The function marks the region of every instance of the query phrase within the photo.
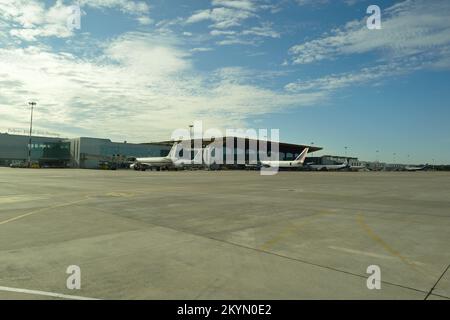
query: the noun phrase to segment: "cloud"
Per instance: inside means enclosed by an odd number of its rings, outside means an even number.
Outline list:
[[[392,6],[382,12],[382,30],[368,30],[365,19],[352,21],[348,23],[343,27],[332,31],[330,35],[327,34],[320,38],[301,44],[292,47],[289,51],[292,56],[292,64],[306,64],[326,60],[331,60],[343,55],[360,54],[373,52],[378,54],[384,59],[400,59],[404,57],[416,55],[426,56],[432,50],[437,58],[442,57],[440,53],[450,45],[450,20],[447,15],[450,10],[450,2],[437,0],[432,2],[407,0]]]
[[[67,20],[74,12],[72,2],[65,2],[61,0],[56,0],[53,5],[47,7],[43,1],[33,0],[0,0],[0,18],[9,30],[10,35],[25,41],[36,41],[40,38],[50,37],[67,38],[73,36],[73,30],[67,26]],[[100,9],[117,9],[124,13],[136,16],[136,20],[141,24],[146,25],[152,22],[148,15],[150,8],[145,2],[141,1],[111,0],[83,0],[78,2],[81,7]]]
[[[120,0],[81,0],[80,3],[81,6],[88,6],[92,8],[101,9],[118,9],[124,13],[133,15],[137,15],[141,16],[149,13],[150,9],[149,5],[144,1]]]
[[[242,31],[241,35],[249,35],[263,37],[279,38],[281,34],[277,32],[272,29],[272,25],[270,24],[264,24],[261,26],[255,27]]]
[[[211,21],[213,22],[209,27],[217,29],[228,29],[228,28],[241,26],[244,21],[253,18],[259,18],[257,12],[261,11],[274,9],[274,6],[267,0],[212,0],[211,4],[214,8],[210,9],[199,10],[186,19],[185,23],[190,24],[205,21]]]
[[[256,17],[255,14],[248,11],[234,9],[230,8],[221,7],[217,8],[209,9],[198,11],[187,19],[186,23],[190,24],[208,20],[213,22],[212,27],[218,29],[226,29],[231,27],[240,26],[242,22],[247,19],[252,17]]]
[[[194,48],[189,51],[191,52],[205,52],[212,51],[215,49],[208,47],[197,47],[199,48]]]
[[[241,31],[227,30],[211,30],[210,35],[217,37],[223,37],[223,39],[216,42],[216,44],[221,45],[232,45],[236,44],[247,45],[256,45],[260,43],[263,38],[279,38],[282,36],[276,31],[272,29],[272,24],[268,23],[263,23],[259,26],[255,26]]]
[[[10,35],[28,41],[34,41],[39,37],[57,37],[64,38],[72,36],[72,32],[67,26],[67,20],[72,12],[71,7],[63,4],[62,1],[56,1],[52,7],[46,8],[44,3],[36,1],[12,0],[3,0],[0,4],[0,15],[9,29]]]
[[[86,135],[136,141],[167,139],[174,128],[183,128],[197,118],[204,120],[206,125],[220,128],[229,127],[243,127],[248,118],[268,113],[312,104],[325,97],[320,93],[292,93],[268,89],[251,81],[258,74],[244,69],[226,70],[204,73],[196,70],[191,61],[191,53],[180,48],[176,39],[162,39],[152,34],[135,32],[124,34],[106,43],[96,58],[81,58],[69,53],[53,51],[49,48],[41,46],[27,46],[23,48],[0,48],[0,74],[2,81],[0,85],[0,127],[10,127],[12,122],[25,127],[28,119],[23,109],[29,99],[35,99],[38,103],[36,110],[36,128],[56,131],[67,136]]]
[[[213,30],[209,32],[213,36],[217,36],[230,35],[234,35],[238,32],[235,31],[227,30]]]
[[[405,61],[402,63],[394,63],[384,64],[372,67],[366,67],[356,71],[337,74],[332,74],[319,78],[308,80],[301,80],[287,84],[285,87],[286,90],[292,92],[329,92],[353,86],[370,85],[375,86],[392,77],[403,75],[422,68],[423,67],[414,60],[412,61]]]
[[[212,3],[213,6],[219,6],[226,7],[243,10],[250,11],[258,11],[258,7],[256,1],[244,0],[213,0]]]
[[[386,9],[382,15],[382,30],[368,30],[365,25],[365,21],[350,21],[344,27],[334,30],[322,37],[291,48],[292,64],[306,64],[326,60],[337,60],[340,56],[373,53],[378,54],[378,58],[371,61],[368,66],[359,69],[337,74],[331,74],[314,79],[300,79],[286,85],[285,89],[290,92],[326,92],[331,93],[344,88],[363,85],[378,85],[392,78],[409,74],[421,70],[450,69],[450,22],[446,16],[450,7],[450,3],[443,1],[428,2],[408,0]]]
[[[262,42],[263,38],[280,38],[280,33],[274,30],[272,24],[268,22],[259,22],[259,25],[253,25],[247,20],[261,20],[260,12],[274,10],[275,6],[271,4],[268,0],[214,0],[210,3],[214,8],[198,10],[186,19],[183,19],[181,23],[185,25],[193,24],[201,22],[209,22],[208,28],[211,28],[210,35],[214,37],[221,37],[222,39],[216,41],[216,45],[233,45],[237,44],[244,45],[256,45]]]

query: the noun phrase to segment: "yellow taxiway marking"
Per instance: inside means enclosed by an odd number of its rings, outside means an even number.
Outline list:
[[[55,205],[43,208],[26,213],[0,222],[0,226],[1,225],[21,219],[32,215],[38,213],[57,208],[69,206],[75,204],[86,201],[96,196],[103,195],[101,194],[96,194],[92,195],[89,195],[85,196],[85,198],[78,200],[70,202]],[[136,196],[136,194],[120,192],[111,192],[106,194],[107,196],[116,197],[127,197],[127,198]]]
[[[43,208],[26,213],[0,222],[0,225],[4,225],[4,224],[18,220],[32,215],[38,213],[57,208],[68,206],[79,203],[85,201],[89,199],[87,196],[86,198],[79,200],[61,204],[56,205]]]
[[[417,264],[413,262],[410,261],[387,243],[379,236],[366,224],[364,220],[364,216],[360,213],[357,217],[357,220],[359,224],[362,228],[369,236],[371,238],[376,242],[382,246],[385,250],[402,261],[404,263],[412,268],[416,271],[425,275],[427,276],[429,275],[422,272],[422,271],[417,268]]]
[[[334,213],[317,213],[307,217],[300,223],[290,225],[279,233],[278,235],[268,240],[262,244],[259,248],[261,250],[267,250],[269,249],[299,229],[307,224],[312,222],[316,217],[332,214]]]

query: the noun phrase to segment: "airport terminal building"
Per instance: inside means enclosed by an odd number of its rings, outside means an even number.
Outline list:
[[[52,167],[98,169],[106,162],[112,162],[121,167],[126,167],[137,157],[163,157],[167,155],[173,145],[173,141],[166,141],[140,144],[123,142],[113,142],[108,139],[104,139],[84,137],[69,139],[49,137],[32,136],[31,143],[31,161],[42,167]],[[28,162],[29,137],[24,135],[0,134],[0,166],[9,166],[12,164]],[[251,158],[251,153],[256,151],[252,146],[257,145],[259,150],[259,141],[246,138],[230,137],[222,137],[223,141],[224,153],[231,139],[234,144],[234,159],[230,160],[224,157],[224,166],[231,168],[241,168],[242,164],[238,165],[237,158],[245,154],[245,162],[248,163]],[[307,146],[310,153],[321,150],[320,147],[277,142],[277,147],[279,151],[280,160],[294,160]],[[202,147],[208,146],[213,140],[203,139]],[[269,143],[267,143],[269,153],[271,152]]]
[[[121,143],[113,142],[108,139],[102,139],[82,137],[73,139],[33,136],[31,140],[31,159],[32,163],[38,163],[40,167],[68,167],[94,169],[99,168],[100,163],[111,161],[126,164],[129,158],[138,157],[153,157],[166,156],[170,149],[170,146],[162,144],[145,144]],[[28,161],[29,136],[20,135],[4,134],[0,133],[0,166],[8,166]]]
[[[120,164],[126,164],[134,158],[139,157],[162,157],[167,155],[171,147],[170,145],[156,144],[138,144],[123,142],[124,143],[113,142],[108,139],[101,139],[95,138],[81,137],[70,140],[70,151],[72,162],[71,166],[78,168],[90,168],[88,169],[98,168],[99,164],[106,161],[113,161]]]
[[[71,158],[70,151],[70,142],[64,139],[48,137],[32,137],[31,148],[31,159],[35,162],[39,162],[39,164],[57,167],[66,166],[70,163]],[[0,166],[8,166],[15,163],[26,161],[28,160],[29,144],[29,136],[5,134],[0,133]]]

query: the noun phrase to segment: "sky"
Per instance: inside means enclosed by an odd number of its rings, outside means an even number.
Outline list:
[[[361,0],[150,0],[146,1],[106,0],[40,0],[0,0],[0,133],[29,128],[29,101],[37,101],[33,126],[41,132],[57,133],[64,137],[86,136],[133,142],[168,140],[175,129],[183,128],[200,119],[205,128],[229,128],[280,129],[280,141],[302,144],[312,144],[325,148],[318,154],[349,154],[364,160],[410,163],[450,163],[450,0],[369,1]],[[374,3],[381,9],[381,29],[369,29],[367,8]],[[77,3],[81,9],[80,28],[69,28],[68,23]]]

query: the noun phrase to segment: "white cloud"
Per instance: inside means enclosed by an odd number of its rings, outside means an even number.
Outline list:
[[[264,24],[261,26],[253,27],[249,29],[242,31],[241,35],[249,35],[263,37],[279,38],[281,34],[277,32],[272,29],[272,25],[270,24]]]
[[[439,56],[439,51],[450,45],[450,19],[447,18],[450,11],[450,1],[419,1],[407,0],[382,11],[382,30],[368,30],[365,19],[348,23],[343,27],[332,31],[330,35],[294,46],[289,50],[294,64],[306,64],[322,60],[333,59],[341,55],[358,54],[372,52],[378,53],[385,59],[393,59],[416,55],[427,55],[431,49]]]
[[[220,6],[250,11],[258,11],[258,7],[256,1],[244,0],[213,0],[212,3],[215,6]]]
[[[215,49],[208,47],[197,47],[199,48],[194,48],[189,51],[193,52],[207,52],[212,51]]]
[[[2,0],[0,3],[0,14],[9,28],[10,35],[14,36],[27,41],[34,41],[39,37],[56,37],[65,38],[71,36],[72,32],[67,26],[67,19],[72,12],[70,6],[65,5],[60,1],[56,1],[52,7],[46,8],[44,3],[36,1],[12,0]]]
[[[245,45],[256,45],[262,42],[263,38],[280,38],[280,33],[272,29],[272,24],[268,22],[259,22],[259,25],[255,25],[251,26],[251,20],[260,21],[261,19],[260,12],[274,10],[275,6],[271,4],[268,0],[212,0],[211,4],[214,8],[208,9],[198,10],[182,22],[186,25],[202,22],[209,22],[209,28],[212,28],[210,35],[216,37],[223,37],[216,42],[217,45],[232,45],[236,44]]]
[[[450,20],[446,18],[450,8],[450,3],[443,1],[428,2],[408,0],[397,4],[385,10],[382,16],[382,30],[368,30],[364,21],[352,21],[346,24],[345,27],[334,30],[328,35],[291,48],[290,53],[294,56],[292,60],[294,64],[306,64],[323,60],[332,60],[344,55],[352,55],[372,52],[378,54],[379,58],[374,60],[370,66],[347,72],[327,75],[316,79],[301,79],[286,85],[285,89],[290,92],[331,92],[348,87],[362,85],[378,85],[389,79],[425,69],[450,69]]]
[[[365,85],[378,85],[382,82],[395,76],[400,76],[423,67],[414,61],[404,62],[402,64],[394,63],[385,64],[373,67],[362,68],[361,70],[338,74],[333,74],[310,80],[302,80],[290,83],[285,86],[285,89],[291,92],[328,92],[352,86]]]
[[[7,128],[13,123],[25,126],[28,120],[23,108],[30,99],[35,99],[38,103],[36,110],[36,127],[50,131],[58,131],[64,135],[87,135],[132,141],[167,139],[173,129],[183,127],[195,119],[203,119],[207,125],[222,128],[226,126],[243,127],[247,118],[283,109],[309,105],[325,97],[320,93],[291,93],[274,91],[247,81],[253,77],[248,72],[224,70],[211,74],[198,72],[192,64],[190,53],[178,48],[176,39],[162,39],[146,33],[127,33],[106,44],[101,56],[94,59],[80,58],[68,53],[56,53],[45,47],[0,48],[0,114],[0,127]]]
[[[244,45],[256,45],[261,42],[263,38],[280,38],[280,33],[272,29],[272,24],[264,23],[259,26],[255,26],[241,31],[225,30],[211,30],[210,35],[217,37],[224,37],[224,39],[217,41],[216,44],[221,45],[233,45],[237,44]]]
[[[143,1],[121,0],[81,0],[80,3],[83,6],[88,6],[93,8],[102,9],[106,8],[111,9],[117,9],[125,13],[135,15],[144,15],[149,13],[150,9],[149,5]]]
[[[242,10],[238,10],[230,8],[220,7],[221,8],[216,8],[198,11],[187,19],[185,22],[189,24],[204,21],[213,21],[213,24],[210,26],[218,29],[226,29],[231,27],[240,26],[243,21],[251,17],[257,16],[251,12]]]
[[[212,36],[216,36],[231,35],[235,35],[236,33],[236,31],[226,30],[213,30],[209,32]]]
[[[221,46],[234,45],[238,45],[236,44],[243,45],[256,45],[256,42],[253,40],[246,40],[241,38],[235,37],[228,37],[228,38],[216,42],[216,44]]]
[[[153,23],[154,22],[150,17],[146,16],[140,16],[135,19],[142,25],[149,25]]]
[[[211,4],[214,8],[210,9],[199,10],[185,20],[189,24],[205,21],[212,21],[211,28],[220,29],[228,29],[228,28],[241,26],[244,21],[253,18],[259,18],[257,11],[273,10],[274,6],[267,0],[212,0]]]
[[[73,36],[73,30],[67,26],[67,20],[73,13],[72,5],[76,2],[59,0],[55,0],[53,5],[47,7],[43,1],[33,0],[0,0],[0,17],[7,25],[10,35],[26,41],[36,41],[42,37],[52,37],[67,38]],[[98,9],[116,9],[128,14],[135,15],[138,22],[144,25],[150,24],[152,21],[148,16],[150,8],[145,2],[141,1],[115,0],[84,0],[78,2],[82,8],[86,7]]]

